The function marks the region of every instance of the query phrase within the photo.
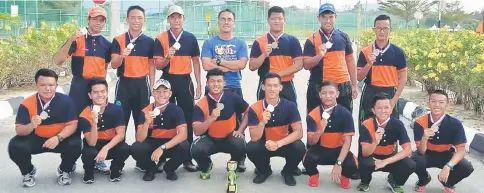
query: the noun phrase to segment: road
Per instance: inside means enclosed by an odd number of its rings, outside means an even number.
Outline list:
[[[49,193],[64,192],[101,192],[112,191],[118,193],[131,193],[152,191],[176,193],[186,193],[195,191],[201,193],[224,192],[225,174],[225,164],[230,156],[223,154],[213,155],[214,167],[212,171],[212,179],[204,181],[199,179],[199,174],[186,172],[183,168],[178,169],[179,180],[175,182],[167,181],[164,174],[158,174],[153,182],[146,182],[142,180],[143,174],[134,169],[134,160],[130,157],[127,161],[122,182],[116,183],[109,182],[108,177],[100,174],[95,174],[96,182],[91,185],[83,184],[81,180],[83,173],[81,160],[76,161],[78,166],[73,178],[73,185],[63,187],[57,184],[55,171],[60,162],[60,155],[50,153],[33,156],[33,162],[38,170],[36,187],[25,189],[20,186],[22,178],[17,167],[9,158],[6,150],[9,141],[14,135],[14,116],[0,121],[0,168],[0,192],[45,192]],[[286,186],[280,174],[285,161],[281,158],[271,158],[274,174],[262,185],[252,184],[254,166],[250,161],[246,161],[247,172],[241,174],[238,181],[240,193],[276,192],[281,193],[306,192],[337,192],[341,191],[338,184],[332,183],[330,177],[332,166],[318,166],[321,175],[319,188],[312,188],[307,185],[308,176],[296,177],[297,185],[293,187]],[[457,192],[484,192],[480,184],[484,178],[484,165],[479,161],[470,157],[476,171],[468,178],[457,185]],[[302,120],[305,120],[306,92],[309,72],[304,70],[296,74],[295,82],[298,99],[298,105]],[[247,68],[243,73],[243,88],[244,96],[249,104],[256,102],[256,89],[258,78],[256,72],[252,72]],[[378,172],[374,176],[371,186],[371,192],[389,192],[385,185],[386,173]],[[433,180],[428,187],[427,192],[442,192],[442,187],[439,182],[435,180],[439,172],[439,169],[430,169]],[[404,187],[407,192],[412,192],[418,176],[413,174]],[[134,142],[134,127],[131,120],[128,128],[127,139],[130,144]],[[356,187],[360,181],[352,181],[352,188],[344,191],[350,193],[357,192]],[[114,83],[110,83],[110,99],[111,103],[114,99]],[[351,150],[357,153],[357,136],[354,136]],[[355,107],[359,106],[359,98],[353,102]],[[203,87],[206,73],[202,73]],[[408,128],[408,132],[412,140],[412,131]],[[352,116],[357,120],[356,109]],[[403,120],[408,126],[409,120]],[[302,140],[306,141],[306,134]]]

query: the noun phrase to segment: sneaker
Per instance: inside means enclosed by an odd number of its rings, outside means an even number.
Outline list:
[[[95,182],[94,177],[93,171],[85,171],[84,176],[82,180],[83,183],[87,184],[91,184]]]
[[[211,174],[210,173],[212,169],[213,165],[213,163],[210,163],[208,168],[207,171],[201,171],[200,173],[200,177],[202,180],[206,180],[211,178]]]
[[[257,184],[261,184],[265,182],[266,181],[268,177],[272,175],[272,170],[268,170],[270,171],[266,173],[257,172],[257,174],[255,178],[253,179],[253,183]]]
[[[193,164],[191,160],[189,161],[188,161],[184,163],[183,163],[185,170],[189,171],[190,172],[194,172],[198,171],[198,167]]]
[[[304,168],[301,170],[301,174],[304,175],[309,175],[307,172],[306,168]]]
[[[173,181],[179,180],[178,179],[178,175],[174,172],[166,172],[166,179]]]
[[[389,178],[387,181],[387,185],[393,193],[403,193],[404,191],[402,187],[402,186],[397,185],[395,181],[394,182],[393,177]]]
[[[157,167],[157,173],[163,173],[164,171],[164,169],[163,169],[166,162],[158,162]]]
[[[369,189],[369,184],[366,184],[362,182],[361,181],[357,188],[358,191],[362,191],[365,192],[369,191],[370,187]]]
[[[444,193],[456,193],[455,189],[452,187],[453,188],[449,187],[444,187]]]
[[[117,182],[121,181],[121,178],[122,174],[121,170],[112,170],[110,173],[110,181],[113,182]]]
[[[243,161],[239,161],[237,165],[237,172],[238,172],[242,173],[246,171],[245,160],[241,160]]]
[[[70,173],[73,174],[75,172],[77,165],[75,162]]]
[[[428,173],[428,177],[426,181],[422,183],[419,182],[421,181],[417,181],[417,184],[416,182],[414,190],[417,192],[424,192],[426,190],[426,186],[429,182],[430,184],[431,178],[431,177]]]
[[[60,168],[60,164],[57,169],[57,176],[60,176],[63,172]],[[71,171],[67,173],[69,173],[71,176],[75,171],[76,167],[75,163],[74,166],[73,166]]]
[[[31,172],[23,176],[23,182],[22,180],[23,187],[28,188],[26,187],[31,187],[35,186],[36,182],[35,181],[35,176],[37,171],[35,167],[36,166],[34,166]]]
[[[311,187],[318,187],[319,185],[319,174],[315,174],[315,175],[310,176],[308,181],[308,185]]]
[[[357,172],[353,174],[350,178],[350,179],[355,180],[360,180],[361,178],[361,176],[359,172],[357,170]]]
[[[143,180],[146,181],[151,181],[155,179],[155,172],[148,171],[148,173],[147,171],[143,177]]]
[[[58,184],[61,185],[70,185],[72,182],[72,178],[71,180],[70,173],[68,172],[59,171],[62,173],[59,173]]]
[[[143,173],[147,172],[146,171],[146,169],[145,169],[141,166],[140,165],[137,161],[135,168],[136,169]]]
[[[293,175],[296,176],[300,176],[302,173],[301,169],[298,167],[293,171]]]
[[[285,184],[289,186],[294,186],[296,185],[296,181],[294,177],[294,174],[290,173],[292,174],[282,174],[282,175],[284,179]]]
[[[106,174],[104,175],[110,174],[110,170],[109,169],[106,165],[104,161],[100,161],[100,162],[95,163],[94,167],[94,171],[99,172],[97,173]]]
[[[344,189],[350,189],[351,187],[350,179],[346,177],[342,176],[341,175],[340,182],[340,187]]]

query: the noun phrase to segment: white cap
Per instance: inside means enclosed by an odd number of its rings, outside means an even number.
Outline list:
[[[158,79],[160,80],[156,81],[153,87],[153,89],[157,89],[161,86],[163,86],[167,88],[167,89],[171,89],[171,84],[169,83],[170,82],[164,79]]]
[[[167,16],[169,16],[173,14],[174,13],[178,13],[182,15],[184,15],[184,11],[183,10],[180,6],[176,5],[171,6],[169,7]]]

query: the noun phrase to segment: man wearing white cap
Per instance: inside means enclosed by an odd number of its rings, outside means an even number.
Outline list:
[[[200,51],[196,37],[191,33],[183,30],[183,25],[185,21],[184,12],[180,6],[176,5],[169,7],[167,20],[170,25],[170,30],[163,32],[156,37],[153,49],[153,56],[155,60],[155,65],[158,70],[163,70],[162,78],[169,81],[174,86],[172,90],[173,94],[170,99],[170,101],[180,106],[184,113],[188,131],[188,141],[191,145],[193,141],[193,134],[192,119],[194,107],[194,99],[199,99],[201,95],[200,68]],[[185,169],[191,172],[195,172],[197,169],[189,158],[184,164]],[[194,87],[191,78],[192,68],[197,82],[196,92],[194,92]]]
[[[137,125],[136,141],[131,148],[132,155],[142,169],[147,170],[142,180],[151,181],[155,178],[156,169],[157,171],[156,163],[167,158],[170,158],[163,168],[166,174],[166,178],[173,181],[179,179],[175,171],[189,155],[189,145],[187,141],[187,128],[182,109],[173,103],[170,103],[169,100],[172,95],[171,85],[167,80],[161,79],[155,83],[153,89],[154,103],[150,104],[143,109],[138,120]]]

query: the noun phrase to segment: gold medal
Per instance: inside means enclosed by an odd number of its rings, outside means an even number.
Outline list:
[[[42,111],[39,116],[40,116],[41,119],[44,120],[48,118],[49,116],[47,112],[46,111]]]
[[[217,105],[217,109],[222,110],[224,109],[224,104],[222,103],[218,103]]]
[[[276,42],[272,42],[271,44],[271,48],[274,49],[278,49],[278,43]]]

